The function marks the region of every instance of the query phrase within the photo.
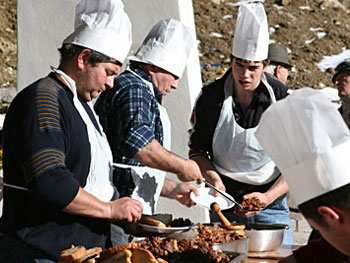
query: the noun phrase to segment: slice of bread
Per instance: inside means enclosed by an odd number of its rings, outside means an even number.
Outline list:
[[[133,249],[132,251],[132,255],[131,260],[132,258],[132,263],[158,263],[157,259],[154,256],[150,251],[145,249],[139,248],[137,249]]]
[[[84,262],[86,262],[88,260],[93,259],[97,257],[99,257],[100,253],[102,252],[102,248],[98,247],[94,247],[96,248],[93,248],[86,250],[86,252],[84,256],[77,261],[77,263]]]
[[[169,263],[169,262],[161,258],[157,258],[158,263]]]
[[[151,226],[155,226],[163,228],[167,227],[166,225],[159,220],[153,218],[152,216],[142,215],[142,216],[139,222],[142,224],[151,225]]]
[[[60,255],[59,261],[57,262],[62,263],[72,263],[79,262],[79,259],[83,258],[86,254],[86,248],[82,246],[72,246],[71,248],[63,250]]]
[[[101,263],[132,263],[131,256],[132,258],[132,253],[130,250],[126,249],[121,251],[116,254],[109,256],[106,258],[97,262]]]

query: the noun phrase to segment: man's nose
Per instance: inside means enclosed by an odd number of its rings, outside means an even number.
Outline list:
[[[242,70],[242,76],[247,77],[249,76],[250,72],[248,69],[244,68]]]
[[[112,88],[114,83],[114,80],[115,76],[109,76],[108,78],[107,76],[106,85],[108,88]]]
[[[175,90],[177,88],[179,83],[179,79],[175,79],[176,80],[173,80],[171,85]]]

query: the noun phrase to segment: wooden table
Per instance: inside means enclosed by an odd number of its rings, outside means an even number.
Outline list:
[[[275,263],[284,258],[287,257],[293,253],[291,252],[301,246],[296,246],[292,245],[294,246],[284,246],[275,251],[259,252],[249,252],[248,254],[248,258],[243,261],[245,263]]]

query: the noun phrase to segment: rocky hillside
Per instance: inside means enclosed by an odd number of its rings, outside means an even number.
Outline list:
[[[0,7],[0,87],[14,86],[16,81],[16,54],[17,50],[16,37],[16,20],[17,22],[16,13],[16,0],[2,0]]]
[[[320,72],[316,65],[324,56],[339,54],[343,49],[348,49],[350,44],[350,21],[348,8],[350,0],[264,0],[270,27],[271,39],[287,46],[291,52],[291,61],[294,67],[291,77],[290,86],[294,88],[305,86],[320,88],[326,86],[330,86],[331,70],[327,72]],[[207,82],[221,75],[229,65],[229,60],[233,30],[237,8],[232,6],[233,0],[193,0],[197,30],[197,34],[199,41],[200,58],[203,70],[203,81]],[[3,0],[0,9],[0,87],[14,86],[16,75],[16,0]]]
[[[343,49],[349,49],[350,41],[350,20],[348,6],[350,6],[350,1],[324,0],[264,0],[270,28],[270,39],[288,47],[291,52],[290,56],[291,62],[294,66],[289,85],[293,88],[307,86],[318,88],[331,85],[330,79],[332,75],[331,70],[325,73],[320,71],[316,65],[324,56],[339,54]],[[229,59],[237,8],[232,6],[232,0],[193,0],[197,30],[197,35],[200,42],[200,58],[204,68],[202,77],[205,82],[219,76],[229,65]]]

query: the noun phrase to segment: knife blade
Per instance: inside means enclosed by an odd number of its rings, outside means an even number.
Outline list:
[[[232,202],[239,207],[239,209],[243,210],[245,209],[241,206],[242,205],[235,200],[235,199],[228,195],[224,192],[220,190],[206,180],[203,180],[204,184],[211,188],[220,194],[228,200]]]

